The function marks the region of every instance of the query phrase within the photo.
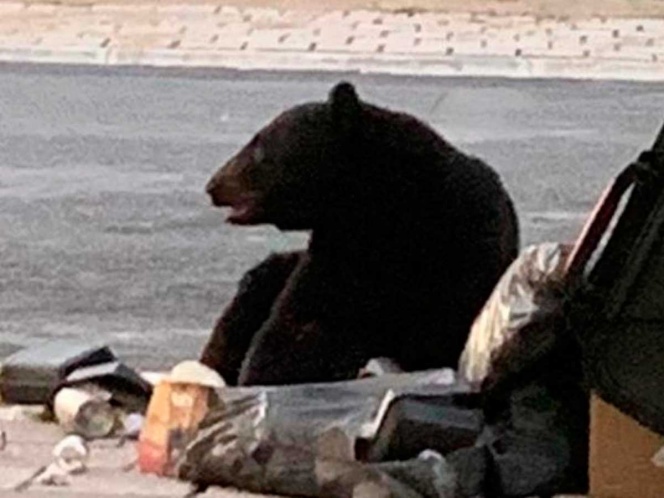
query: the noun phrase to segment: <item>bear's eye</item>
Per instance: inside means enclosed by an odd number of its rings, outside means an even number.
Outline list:
[[[263,147],[259,144],[258,144],[253,148],[252,157],[254,164],[259,164],[263,162],[265,158],[265,153]]]

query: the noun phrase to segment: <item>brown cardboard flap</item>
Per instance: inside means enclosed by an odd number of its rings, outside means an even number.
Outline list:
[[[591,496],[595,498],[664,498],[664,468],[656,465],[653,458],[664,445],[664,437],[646,428],[594,394],[591,401],[590,461],[589,465]]]

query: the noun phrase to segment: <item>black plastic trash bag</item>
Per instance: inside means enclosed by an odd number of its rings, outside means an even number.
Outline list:
[[[395,496],[423,496],[406,484],[396,484],[393,477],[383,476],[384,470],[356,461],[356,445],[358,441],[373,438],[391,402],[395,397],[407,394],[451,395],[469,392],[467,384],[456,382],[452,370],[435,370],[426,372],[390,375],[354,381],[274,387],[227,388],[217,391],[223,405],[210,412],[201,424],[197,437],[189,446],[179,469],[179,477],[204,488],[209,485],[231,486],[256,492],[304,496],[351,496],[356,485],[368,482],[380,481],[379,487],[391,488]],[[444,494],[435,498],[447,498]]]
[[[316,471],[321,490],[319,496],[339,498],[453,498],[460,497],[458,490],[457,475],[445,458],[433,451],[425,451],[414,458],[404,461],[380,463],[341,462],[328,459],[318,459]]]
[[[588,407],[586,394],[576,381],[563,380],[554,382],[544,379],[514,389],[509,397],[506,409],[487,421],[484,432],[478,440],[478,446],[487,449],[488,464],[482,491],[485,496],[514,497],[549,496],[560,494],[585,494],[587,490],[588,434]]]
[[[585,492],[587,484],[588,412],[588,395],[582,384],[582,364],[578,345],[567,324],[567,309],[572,293],[568,284],[566,269],[572,247],[565,244],[549,243],[526,248],[503,275],[473,326],[459,365],[459,375],[482,392],[485,428],[476,445],[484,448],[488,464],[482,491],[488,496],[525,496],[571,492]]]

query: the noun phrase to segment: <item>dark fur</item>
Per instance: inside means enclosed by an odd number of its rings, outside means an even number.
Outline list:
[[[246,280],[260,274],[263,280],[245,286],[220,319],[203,354],[203,362],[220,371],[231,384],[241,361],[239,384],[277,384],[351,379],[370,357],[383,356],[395,358],[406,371],[438,367],[455,367],[472,323],[498,279],[518,253],[518,225],[513,205],[497,174],[482,161],[459,152],[425,124],[411,116],[383,109],[360,101],[351,85],[342,83],[333,88],[328,102],[300,105],[285,112],[263,129],[209,181],[208,192],[216,205],[233,207],[229,221],[240,224],[271,223],[282,229],[312,229],[308,250],[294,255],[272,257],[250,273]]]

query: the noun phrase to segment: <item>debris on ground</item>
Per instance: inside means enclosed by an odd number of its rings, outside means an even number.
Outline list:
[[[145,423],[145,416],[140,413],[129,413],[123,420],[122,432],[120,437],[119,446],[128,440],[135,440],[139,437]]]
[[[55,459],[55,464],[68,474],[76,474],[86,472],[90,453],[88,445],[84,438],[75,434],[73,434],[66,437],[57,444],[53,450],[53,455]]]
[[[53,449],[52,454],[54,460],[49,464],[38,468],[31,476],[14,487],[14,491],[24,491],[34,484],[49,486],[68,486],[71,482],[71,476],[86,472],[90,453],[88,445],[84,439],[77,435],[69,435],[62,439]]]
[[[116,360],[75,369],[59,384],[58,388],[71,387],[75,388],[83,385],[85,389],[95,385],[99,391],[105,391],[110,397],[109,402],[116,406],[120,406],[124,411],[137,411],[144,412],[147,407],[152,391],[152,385],[135,371],[120,361]]]
[[[0,396],[5,403],[18,404],[46,404],[55,387],[72,372],[78,368],[116,360],[115,356],[107,346],[99,345],[92,345],[78,341],[62,340],[55,340],[22,349],[2,361],[2,378],[0,384]]]
[[[53,408],[56,419],[64,430],[91,439],[107,437],[112,433],[116,425],[116,416],[110,404],[110,394],[106,393],[93,394],[84,389],[62,388],[55,395]]]
[[[175,366],[169,375],[161,380],[156,386],[145,416],[141,423],[141,431],[138,444],[138,466],[142,472],[168,476],[175,475],[175,466],[198,430],[198,425],[210,408],[219,403],[215,390],[225,386],[223,379],[213,370],[196,361],[184,361]]]

